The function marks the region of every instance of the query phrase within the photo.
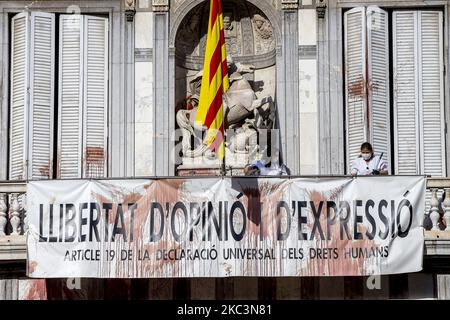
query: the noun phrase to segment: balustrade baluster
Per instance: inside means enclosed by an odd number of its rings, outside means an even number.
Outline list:
[[[6,234],[6,227],[8,220],[7,207],[6,198],[6,194],[2,193],[0,195],[0,236],[5,236]]]
[[[431,206],[430,218],[432,222],[432,230],[440,230],[439,227],[440,214],[439,211],[439,201],[437,195],[437,189],[432,189],[432,195],[430,204]]]
[[[12,228],[12,235],[20,235],[21,231],[20,225],[21,221],[20,216],[20,206],[18,196],[20,195],[16,194],[12,194],[11,197],[10,219],[10,221]]]

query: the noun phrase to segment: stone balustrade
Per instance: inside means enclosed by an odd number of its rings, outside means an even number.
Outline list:
[[[0,237],[11,236],[19,236],[24,234],[27,230],[26,207],[26,184],[22,182],[0,182]]]
[[[424,223],[425,230],[438,231],[445,231],[450,233],[450,178],[429,178],[427,182],[428,197],[430,199],[426,205],[427,210]]]

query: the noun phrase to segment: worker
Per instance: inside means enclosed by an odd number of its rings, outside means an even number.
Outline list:
[[[388,175],[388,167],[386,162],[382,159],[382,155],[380,156],[375,156],[373,148],[371,144],[366,142],[361,145],[360,154],[357,158],[353,160],[351,168],[351,172],[352,176],[357,176],[380,175]]]

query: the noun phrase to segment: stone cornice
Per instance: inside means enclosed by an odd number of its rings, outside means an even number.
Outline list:
[[[7,261],[26,260],[27,256],[26,240],[26,236],[8,236],[4,237],[0,237],[0,261]]]
[[[281,6],[282,10],[297,10],[299,7],[299,0],[282,0],[281,2]]]
[[[450,256],[450,233],[443,231],[425,231],[424,254],[427,258]],[[19,261],[27,259],[26,236],[7,236],[5,237],[0,237],[0,265],[2,261]]]
[[[154,12],[168,12],[170,7],[169,4],[169,0],[152,0],[152,7]]]

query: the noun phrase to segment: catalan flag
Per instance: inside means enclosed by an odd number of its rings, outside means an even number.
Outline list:
[[[224,138],[223,96],[229,87],[228,70],[226,56],[223,17],[221,0],[210,0],[210,12],[206,48],[198,111],[197,112],[196,122],[208,128],[208,145],[210,149],[216,153],[217,159],[221,160],[225,157]]]

